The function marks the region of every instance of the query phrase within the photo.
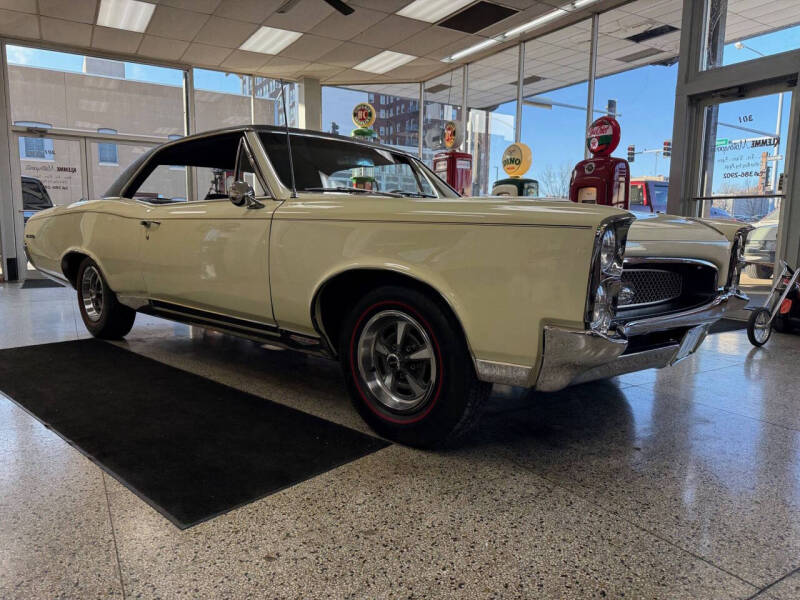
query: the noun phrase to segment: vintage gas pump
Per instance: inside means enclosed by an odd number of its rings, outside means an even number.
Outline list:
[[[452,187],[462,195],[472,195],[472,158],[471,154],[454,150],[463,142],[463,133],[458,125],[454,121],[450,121],[445,124],[443,132],[443,142],[447,151],[435,154],[433,158],[434,171]]]
[[[589,203],[614,206],[624,209],[628,207],[630,176],[629,166],[626,160],[609,156],[619,144],[621,130],[618,122],[613,117],[603,116],[594,121],[587,132],[587,145],[593,157],[577,163],[572,173],[570,185],[570,201],[581,203]]]
[[[502,166],[509,178],[496,181],[493,185],[491,195],[496,196],[518,196],[537,197],[539,192],[537,180],[522,177],[528,170],[532,163],[532,152],[526,144],[518,142],[508,146],[502,155]]]
[[[352,119],[356,127],[351,133],[351,137],[363,140],[377,140],[377,134],[371,127],[374,123],[376,119],[376,112],[373,106],[367,102],[361,102],[354,107],[352,115]],[[351,170],[351,179],[353,187],[368,190],[373,190],[377,189],[373,167],[359,167]]]

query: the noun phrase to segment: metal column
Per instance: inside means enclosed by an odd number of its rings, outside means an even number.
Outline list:
[[[193,75],[193,70],[191,68],[183,70],[183,109],[184,135],[191,135],[196,133],[195,99]],[[186,179],[186,189],[187,199],[191,200],[195,197],[194,190],[198,189],[198,182],[196,178],[196,170],[192,167],[187,167],[185,171]]]
[[[468,143],[467,129],[468,119],[468,109],[467,105],[468,95],[468,79],[469,73],[468,69],[469,65],[467,64],[462,67],[462,102],[461,107],[462,111],[461,118],[461,127],[463,138],[462,150],[466,151]]]
[[[594,107],[595,85],[596,74],[598,45],[599,17],[599,13],[593,13],[592,20],[590,54],[588,88],[586,120],[586,132],[593,121]],[[585,158],[589,159],[590,155],[588,147],[584,147]]]
[[[420,82],[419,85],[418,110],[418,154],[421,161],[423,158],[424,126],[424,82]]]
[[[518,65],[517,92],[515,122],[515,142],[519,143],[521,141],[522,113],[524,85],[525,55],[525,42],[519,43]]]

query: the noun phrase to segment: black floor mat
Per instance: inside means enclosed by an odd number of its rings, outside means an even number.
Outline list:
[[[139,495],[181,529],[300,482],[387,446],[386,442],[351,429],[195,375],[104,342],[84,340],[0,350],[0,389]]]
[[[734,319],[721,319],[712,325],[709,330],[710,334],[720,333],[747,329],[747,322]]]
[[[23,289],[55,288],[65,287],[65,286],[55,281],[48,279],[26,279],[21,287]]]

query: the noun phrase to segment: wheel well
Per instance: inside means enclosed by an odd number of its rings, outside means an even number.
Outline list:
[[[314,304],[313,313],[336,351],[344,320],[348,313],[361,298],[371,290],[387,285],[394,285],[414,289],[426,295],[434,301],[454,320],[466,343],[466,336],[460,321],[440,292],[430,285],[403,274],[387,270],[373,269],[354,269],[339,274],[327,281],[318,293]]]
[[[70,283],[75,287],[77,287],[77,280],[78,270],[82,262],[88,255],[76,251],[67,253],[62,259],[61,264],[62,271]]]

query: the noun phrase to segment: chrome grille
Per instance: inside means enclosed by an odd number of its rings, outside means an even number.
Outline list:
[[[626,307],[640,306],[665,302],[679,298],[682,292],[682,276],[678,273],[666,270],[656,269],[625,269],[622,274],[621,281],[621,290],[618,305]]]

